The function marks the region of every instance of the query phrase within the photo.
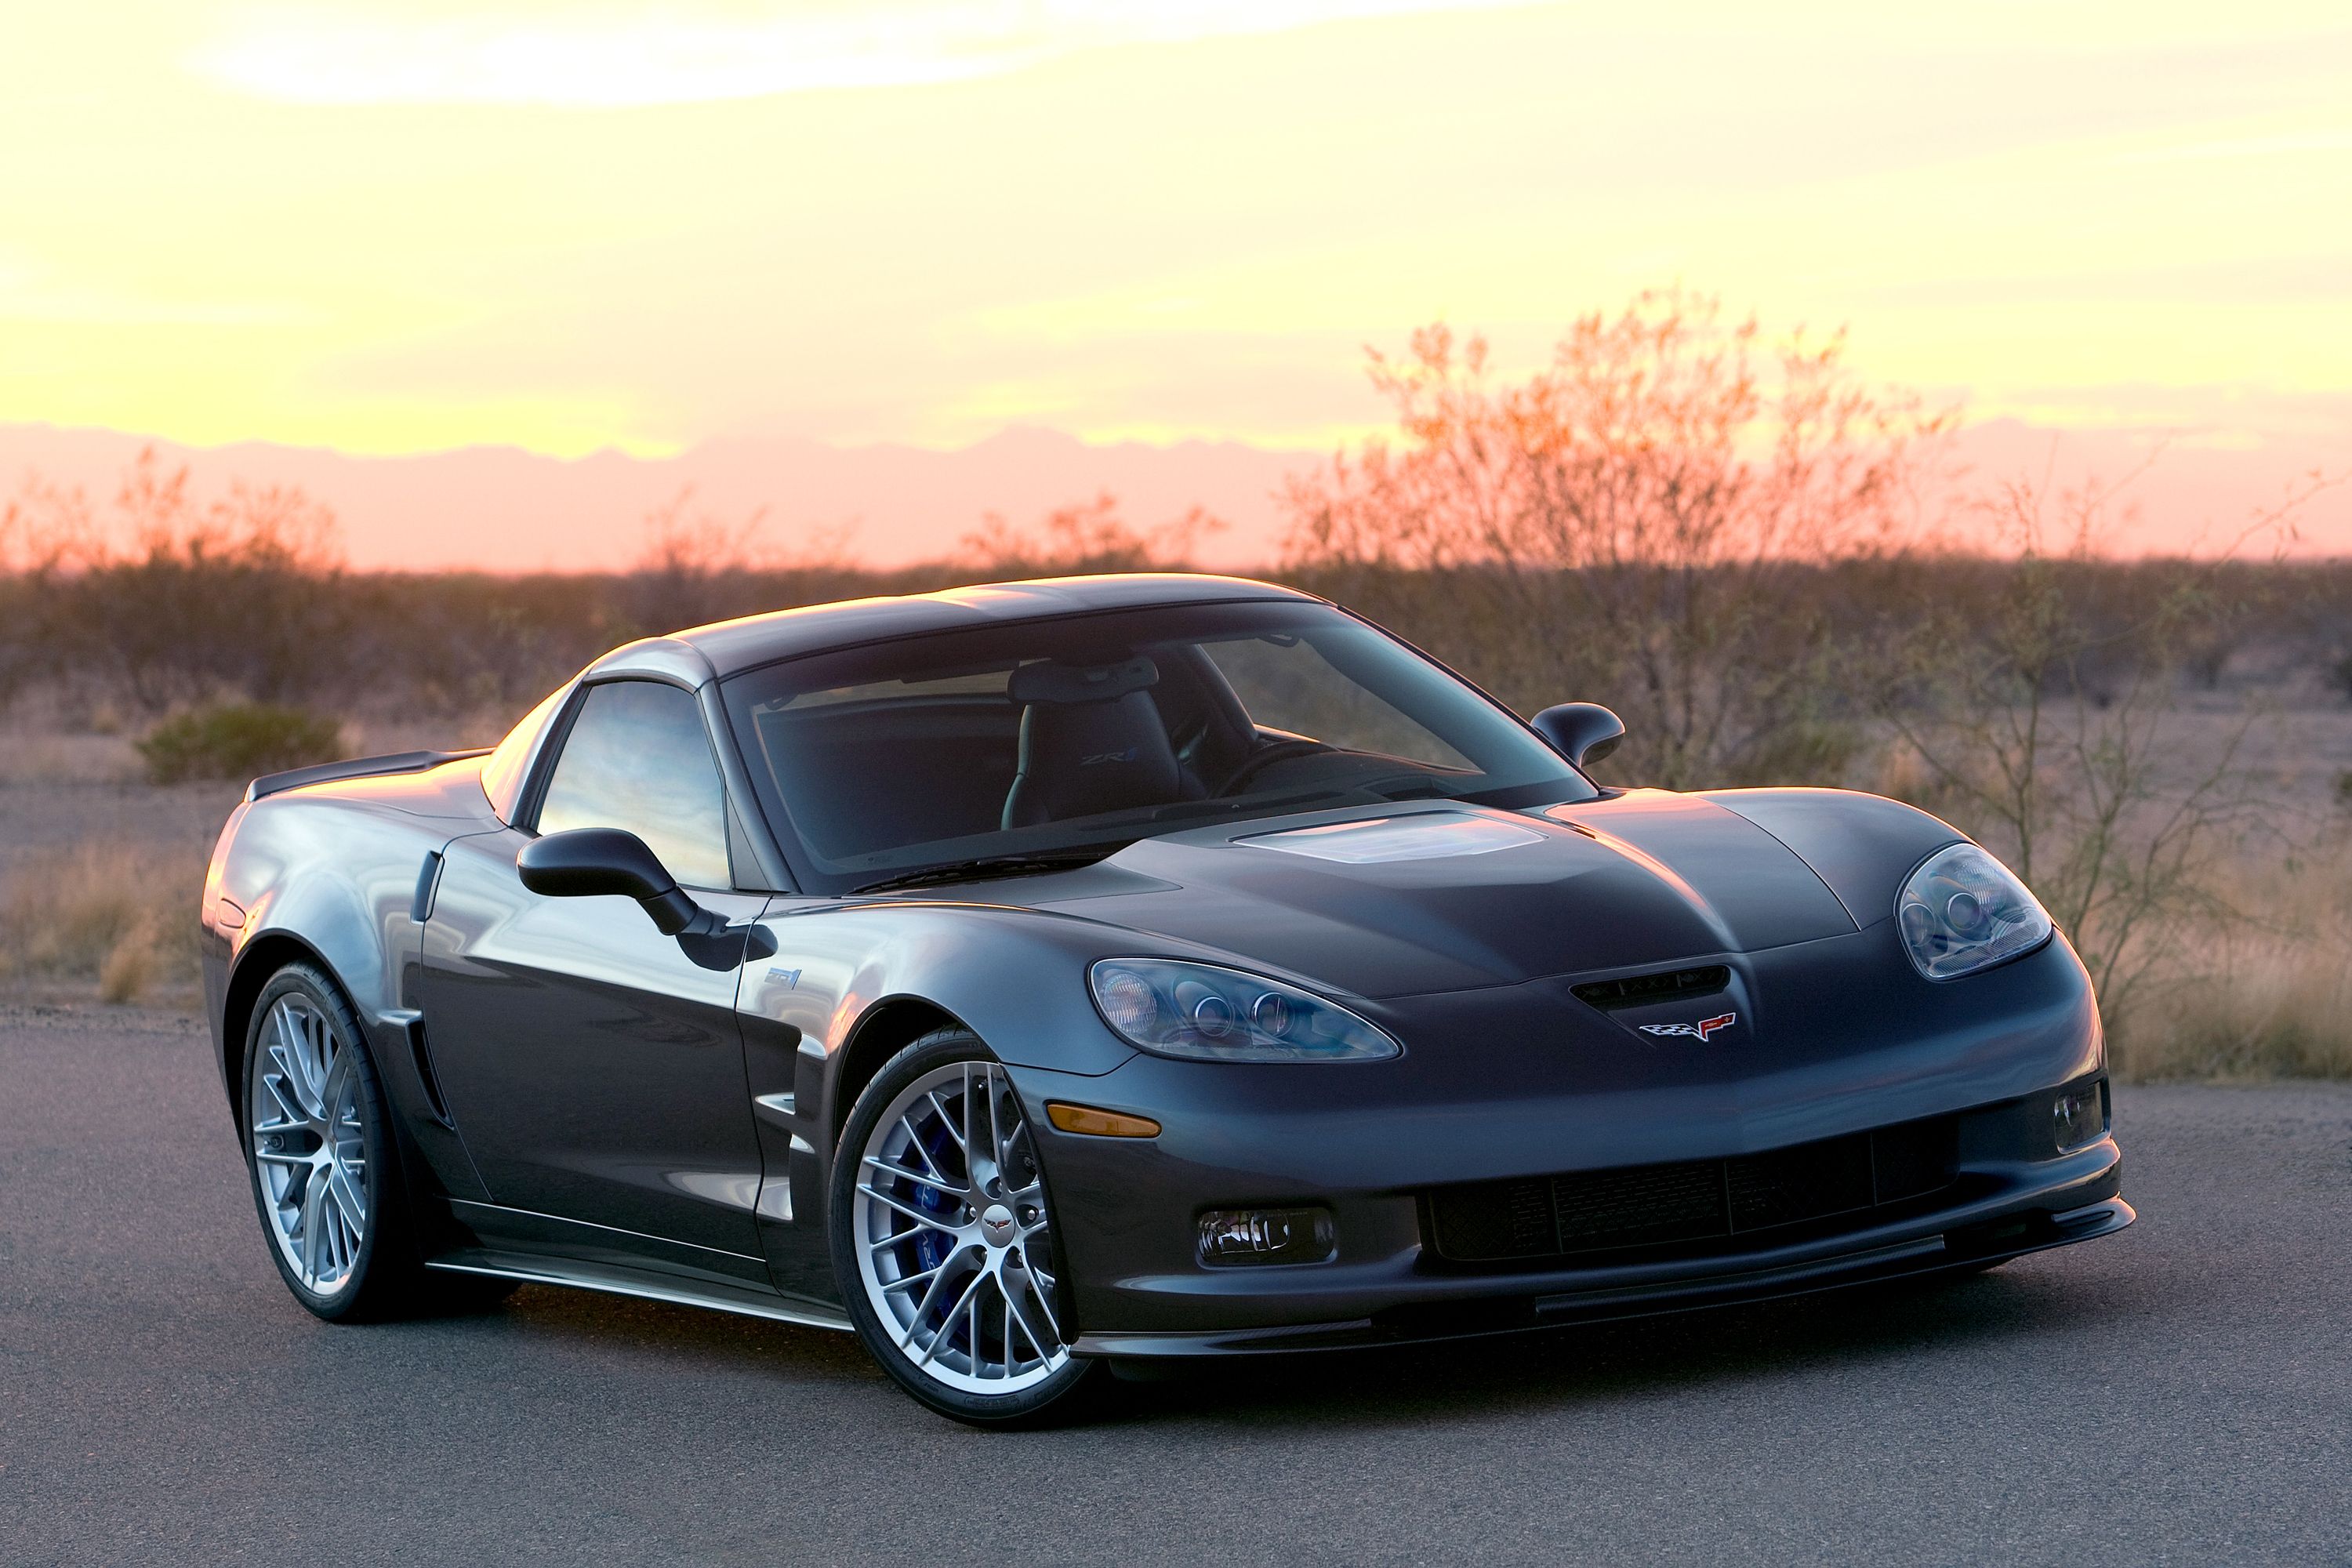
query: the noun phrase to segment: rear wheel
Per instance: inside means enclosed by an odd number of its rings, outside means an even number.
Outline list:
[[[1022,1105],[1007,1074],[979,1039],[964,1030],[944,1030],[920,1039],[894,1057],[858,1096],[836,1152],[828,1218],[836,1272],[854,1322],[869,1352],[915,1397],[945,1415],[975,1425],[1012,1425],[1069,1415],[1081,1388],[1100,1385],[1100,1366],[1071,1353],[1061,1303],[1049,1198]]]
[[[310,1312],[329,1321],[355,1321],[485,1304],[512,1287],[456,1276],[427,1278],[421,1265],[386,1098],[358,1018],[331,979],[312,964],[293,963],[273,974],[256,1001],[245,1052],[244,1096],[247,1163],[257,1211],[275,1264],[290,1291]]]

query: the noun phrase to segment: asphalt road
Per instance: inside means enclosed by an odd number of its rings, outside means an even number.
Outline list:
[[[2126,1089],[2116,1098],[2136,1229],[1953,1285],[1886,1289],[1463,1346],[1245,1366],[1134,1389],[1097,1425],[1046,1434],[975,1434],[929,1415],[896,1393],[845,1335],[538,1288],[481,1317],[361,1329],[319,1324],[289,1299],[267,1260],[202,1037],[164,1017],[46,1017],[0,1013],[0,1563],[1148,1562],[2352,1562],[2352,1086]]]

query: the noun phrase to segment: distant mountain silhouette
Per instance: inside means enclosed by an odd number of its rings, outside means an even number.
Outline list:
[[[1055,431],[1017,427],[959,450],[890,445],[836,447],[798,438],[712,440],[668,459],[641,459],[609,450],[571,461],[496,446],[383,458],[254,442],[202,449],[113,431],[0,424],[0,494],[13,494],[30,474],[109,500],[127,469],[150,445],[166,468],[190,467],[198,489],[209,494],[232,480],[295,485],[335,509],[350,564],[360,569],[603,570],[631,566],[647,544],[646,516],[692,487],[690,510],[733,522],[765,509],[751,551],[761,558],[802,558],[831,543],[860,563],[887,566],[952,556],[992,510],[1019,525],[1108,491],[1128,523],[1146,529],[1202,507],[1231,525],[1199,540],[1197,563],[1230,569],[1276,560],[1286,521],[1276,499],[1286,476],[1311,471],[1327,455],[1223,443],[1091,445]],[[2107,543],[2122,552],[2163,552],[2234,541],[2252,510],[2275,503],[2307,469],[2352,470],[2352,431],[2341,440],[2304,452],[2170,445],[2123,498],[2139,515]],[[2011,419],[1969,426],[1956,452],[1972,485],[2008,476],[2074,485],[2090,474],[2115,482],[2140,471],[2151,452],[2147,436],[2114,430],[2053,432]],[[2336,488],[2302,511],[2298,553],[2352,554],[2352,489]]]
[[[835,539],[848,558],[884,566],[950,556],[992,510],[1020,525],[1109,491],[1127,522],[1146,529],[1202,507],[1231,526],[1202,537],[1197,552],[1206,564],[1257,564],[1277,555],[1282,526],[1275,497],[1287,473],[1311,466],[1317,455],[1216,443],[1090,445],[1052,431],[1015,427],[964,449],[943,451],[903,446],[833,447],[803,439],[710,441],[670,458],[641,459],[609,450],[571,461],[496,446],[383,458],[254,442],[202,449],[112,431],[0,425],[0,494],[14,494],[28,474],[107,500],[147,446],[168,469],[185,465],[207,494],[232,480],[298,486],[335,510],[350,564],[363,569],[598,570],[630,566],[646,545],[646,516],[693,487],[688,510],[735,522],[763,508],[766,516],[751,542],[754,553],[796,557]]]

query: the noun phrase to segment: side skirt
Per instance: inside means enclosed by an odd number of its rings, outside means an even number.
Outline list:
[[[607,1263],[592,1263],[480,1248],[464,1248],[434,1258],[425,1265],[430,1269],[518,1280],[525,1283],[561,1286],[719,1310],[822,1329],[847,1331],[853,1327],[845,1315],[814,1304],[787,1301],[779,1295],[752,1287],[732,1287],[714,1281],[685,1281],[677,1278]]]

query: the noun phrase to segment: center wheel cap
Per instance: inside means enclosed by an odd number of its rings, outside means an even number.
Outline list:
[[[1017,1228],[1013,1215],[1004,1205],[995,1204],[985,1209],[980,1217],[979,1223],[982,1235],[992,1246],[1005,1247],[1013,1239]]]

